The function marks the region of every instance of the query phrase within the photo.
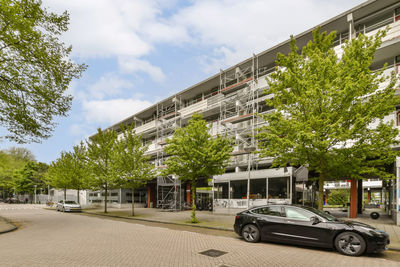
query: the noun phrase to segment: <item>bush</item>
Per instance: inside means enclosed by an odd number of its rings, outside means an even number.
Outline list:
[[[331,190],[328,196],[328,204],[331,205],[343,205],[349,202],[350,197],[350,193],[348,189],[333,189],[335,190]]]

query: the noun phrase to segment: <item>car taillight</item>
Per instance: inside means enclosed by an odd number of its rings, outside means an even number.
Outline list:
[[[239,219],[240,217],[241,216],[237,215],[236,214],[235,219]]]

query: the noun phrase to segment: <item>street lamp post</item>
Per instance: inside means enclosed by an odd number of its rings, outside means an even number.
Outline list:
[[[247,147],[244,149],[247,154],[248,152],[248,171],[247,188],[247,209],[249,209],[250,205],[249,206],[250,194],[250,182],[251,166],[251,162],[252,152],[255,151],[255,147],[251,146],[253,147]]]
[[[34,202],[36,205],[36,191],[37,185],[34,185]]]

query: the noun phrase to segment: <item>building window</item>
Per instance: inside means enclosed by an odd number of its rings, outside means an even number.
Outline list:
[[[235,180],[237,181],[232,181],[230,182],[231,190],[231,198],[234,199],[247,199],[247,180]]]
[[[400,126],[400,109],[396,109],[396,125],[399,126]]]
[[[310,218],[316,215],[311,212],[293,207],[285,207],[285,213],[287,218],[290,219],[305,221],[310,221]]]
[[[400,19],[400,8],[396,8],[395,11],[395,21],[399,21]]]
[[[228,189],[228,183],[216,183],[214,184],[215,192],[215,199],[227,199],[229,198]]]
[[[279,206],[270,206],[268,207],[264,207],[255,209],[250,212],[252,212],[258,214],[273,216],[282,216],[281,209],[281,207]]]
[[[266,197],[266,179],[264,178],[262,179],[254,179],[250,180],[250,199],[265,199]]]
[[[290,182],[289,177],[282,177],[278,178],[269,178],[268,181],[268,198],[271,199],[287,199],[289,194],[288,192],[289,188],[289,184]]]

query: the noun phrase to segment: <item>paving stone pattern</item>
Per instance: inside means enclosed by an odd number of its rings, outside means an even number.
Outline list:
[[[351,257],[343,256],[333,251],[301,248],[297,247],[265,243],[249,244],[240,239],[189,232],[149,226],[82,215],[57,212],[52,210],[36,209],[16,209],[10,210],[0,209],[0,216],[7,217],[21,226],[20,230],[0,235],[0,266],[400,266],[398,262],[372,257]],[[209,257],[198,253],[210,249],[220,250],[228,253],[218,257]]]

